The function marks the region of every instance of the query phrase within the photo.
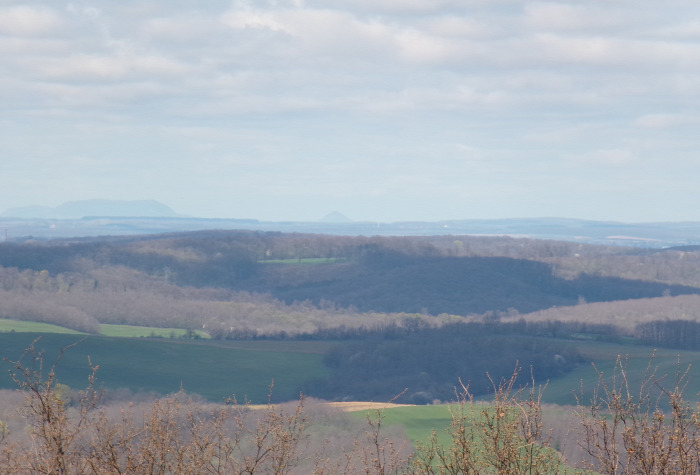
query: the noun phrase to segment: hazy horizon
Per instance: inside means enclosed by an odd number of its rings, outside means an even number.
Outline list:
[[[1,122],[0,133],[0,211],[32,205],[56,207],[66,202],[92,199],[157,201],[186,216],[274,221],[317,221],[335,210],[353,220],[387,222],[552,217],[637,223],[700,221],[696,205],[700,162],[697,126],[700,122],[700,4],[689,1],[588,2],[501,0],[392,0],[320,2],[316,0],[245,1],[231,0],[158,2],[151,0],[85,3],[18,0],[0,5]]]
[[[406,222],[414,222],[437,223],[451,221],[513,221],[522,220],[585,221],[605,223],[633,224],[676,223],[691,222],[700,223],[700,220],[692,221],[638,221],[602,220],[575,218],[568,216],[531,216],[491,218],[478,218],[460,217],[430,220],[387,220],[383,221],[356,219],[338,210],[333,210],[315,218],[304,220],[291,220],[287,219],[273,220],[260,219],[254,216],[225,217],[188,215],[180,213],[175,209],[167,204],[156,200],[111,200],[95,198],[91,199],[66,202],[56,206],[31,205],[9,208],[0,211],[0,218],[74,220],[89,217],[158,218],[162,217],[171,218],[194,219],[233,220],[269,222],[325,222],[334,224],[347,223],[379,223],[388,224]],[[137,209],[127,205],[143,205],[145,210],[157,210],[157,212],[118,213],[119,209]],[[70,216],[55,214],[58,211],[67,209],[69,213],[79,210],[88,210],[82,214]]]

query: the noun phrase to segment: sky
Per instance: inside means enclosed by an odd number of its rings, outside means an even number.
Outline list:
[[[0,0],[0,210],[29,205],[56,206],[65,202],[89,199],[158,200],[184,216],[314,221],[335,210],[356,221],[394,221],[536,217],[562,217],[633,222],[700,220],[700,4],[695,0],[518,1],[514,0],[216,0],[24,1]]]

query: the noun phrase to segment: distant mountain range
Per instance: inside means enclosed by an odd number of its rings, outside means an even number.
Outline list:
[[[81,219],[87,217],[151,217],[155,218],[172,217],[181,217],[167,206],[159,202],[152,200],[118,201],[113,200],[93,199],[94,200],[71,201],[56,207],[38,206],[31,206],[8,209],[0,215],[4,217],[12,217],[28,219]]]
[[[70,202],[56,207],[34,206],[10,209],[0,214],[0,240],[49,239],[165,233],[210,230],[241,230],[359,236],[493,235],[578,242],[582,243],[657,248],[700,245],[700,222],[627,223],[608,221],[596,221],[562,218],[471,219],[428,222],[380,222],[353,221],[335,210],[317,221],[295,221],[273,222],[254,219],[202,218],[181,216],[164,204],[152,200],[118,201],[96,199]]]

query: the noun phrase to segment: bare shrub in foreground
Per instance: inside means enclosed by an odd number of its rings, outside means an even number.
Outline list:
[[[461,402],[451,408],[451,423],[449,431],[451,443],[447,448],[438,444],[436,432],[428,444],[419,447],[413,461],[414,473],[437,474],[476,474],[480,473],[519,474],[560,474],[564,465],[560,454],[550,446],[550,438],[544,429],[541,410],[542,388],[537,389],[533,383],[526,387],[515,387],[520,370],[516,369],[511,377],[496,384],[492,379],[494,391],[493,401],[487,404],[476,404],[466,385],[462,385]]]
[[[384,423],[385,416],[383,408],[367,411],[365,418],[365,429],[355,436],[349,447],[345,446],[341,449],[341,453],[331,457],[316,454],[313,475],[351,475],[355,474],[376,475],[402,474],[406,472],[410,457],[413,451],[405,437],[397,434],[392,429],[387,430]]]
[[[84,446],[79,442],[82,434],[91,421],[90,416],[98,401],[99,395],[94,389],[94,380],[97,367],[92,365],[92,373],[89,377],[87,389],[80,393],[78,407],[71,407],[69,412],[67,396],[62,386],[57,383],[55,376],[55,368],[64,353],[74,345],[62,349],[45,379],[43,375],[43,354],[35,349],[34,343],[28,347],[23,356],[30,358],[30,366],[25,366],[21,359],[13,363],[10,375],[20,389],[28,392],[26,403],[20,410],[29,423],[29,433],[32,443],[29,448],[24,445],[6,447],[2,455],[7,463],[8,472],[60,474],[71,473],[83,473],[85,469]]]
[[[700,410],[692,408],[682,397],[687,381],[689,367],[682,372],[679,360],[677,367],[676,380],[671,389],[664,388],[652,365],[654,360],[653,354],[637,392],[629,386],[626,359],[618,357],[611,379],[606,380],[602,372],[597,370],[599,378],[597,387],[589,404],[585,406],[579,402],[578,411],[582,432],[579,443],[588,458],[584,463],[586,467],[605,474],[700,474]]]

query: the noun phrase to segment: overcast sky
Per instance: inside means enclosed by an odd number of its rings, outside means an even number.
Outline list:
[[[700,220],[700,7],[698,0],[517,1],[513,0],[286,0],[275,1],[165,0],[0,1],[0,210],[33,204],[50,206],[81,199],[158,200],[185,215],[273,220],[316,220],[335,210],[354,220],[389,221],[553,216],[626,221]]]

